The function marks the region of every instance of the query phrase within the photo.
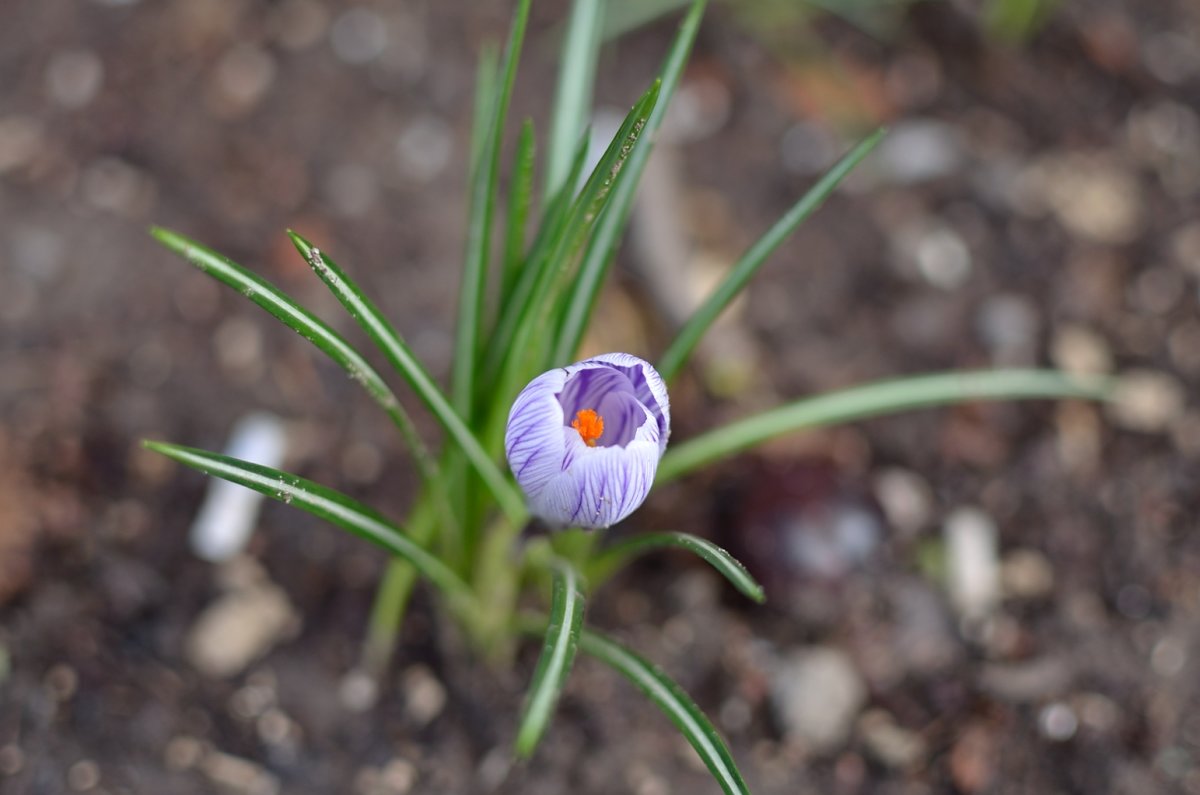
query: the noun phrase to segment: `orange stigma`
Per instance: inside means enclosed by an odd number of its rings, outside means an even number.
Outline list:
[[[596,442],[604,432],[604,420],[594,409],[583,409],[577,412],[576,419],[572,421],[571,427],[577,430],[584,442],[590,447],[596,446]]]

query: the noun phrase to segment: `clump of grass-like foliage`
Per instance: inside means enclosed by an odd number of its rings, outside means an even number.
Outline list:
[[[763,590],[739,562],[703,538],[677,532],[647,533],[606,549],[596,549],[598,535],[573,530],[522,544],[516,543],[529,518],[524,497],[502,465],[506,417],[513,399],[534,374],[572,362],[631,209],[633,195],[700,24],[705,0],[691,2],[656,80],[637,100],[598,163],[584,176],[588,137],[585,130],[601,25],[599,0],[575,0],[569,23],[544,170],[543,202],[533,208],[534,134],[530,121],[521,126],[511,164],[504,217],[497,217],[500,152],[531,0],[519,0],[503,56],[488,50],[481,59],[471,152],[470,203],[451,383],[444,392],[379,310],[332,258],[295,232],[288,232],[298,251],[444,429],[446,442],[440,453],[428,450],[388,383],[347,340],[268,281],[198,243],[163,228],[151,232],[163,245],[259,305],[310,341],[354,378],[395,424],[412,453],[424,485],[405,522],[398,524],[335,490],[292,474],[221,455],[157,441],[145,446],[189,466],[298,507],[384,548],[394,556],[378,591],[365,648],[365,665],[377,672],[387,664],[410,592],[422,578],[444,598],[444,609],[482,656],[502,661],[522,634],[541,635],[544,643],[516,735],[515,753],[531,756],[551,717],[561,690],[580,648],[627,678],[653,701],[688,739],[726,793],[748,792],[726,745],[705,715],[668,676],[630,649],[583,626],[587,590],[635,557],[664,548],[679,548],[699,555],[751,600],[764,601]],[[781,434],[906,409],[971,400],[1046,397],[1103,398],[1108,386],[1047,371],[1023,370],[937,374],[893,380],[802,399],[685,440],[667,451],[658,468],[657,484],[677,477]],[[884,133],[876,131],[851,150],[740,258],[657,360],[658,370],[668,383],[680,374],[699,339],[774,250],[876,145]],[[550,598],[544,614],[518,613],[519,594],[549,584]],[[535,219],[532,242],[527,243],[527,221]]]

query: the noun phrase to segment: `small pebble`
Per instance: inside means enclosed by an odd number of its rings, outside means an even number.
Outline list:
[[[400,133],[395,144],[395,153],[397,166],[402,177],[418,184],[428,184],[441,175],[449,164],[453,153],[453,132],[446,122],[435,116],[425,114],[417,117]]]
[[[897,769],[905,769],[912,768],[922,763],[927,754],[927,747],[923,738],[916,733],[897,725],[893,716],[883,710],[873,709],[863,714],[858,725],[858,731],[868,752],[884,765]]]
[[[950,752],[948,762],[951,779],[960,792],[970,794],[987,791],[996,776],[996,767],[1001,757],[998,746],[998,739],[993,731],[983,724],[975,723],[967,726],[960,732]]]
[[[775,713],[789,738],[799,741],[818,753],[833,751],[842,746],[848,738],[855,719],[867,698],[867,688],[849,657],[842,651],[828,647],[807,647],[791,653],[777,664],[770,677],[770,694]]]
[[[971,254],[965,242],[958,233],[947,227],[942,227],[931,230],[919,239],[916,246],[915,256],[919,271],[931,285],[946,290],[952,290],[964,284],[971,273]]]
[[[927,526],[931,520],[933,507],[933,494],[928,484],[920,475],[904,469],[894,468],[881,471],[874,479],[874,494],[891,526],[905,535],[912,536]]]
[[[1164,315],[1177,305],[1184,295],[1186,286],[1183,275],[1175,268],[1164,266],[1145,269],[1135,279],[1131,289],[1131,298],[1136,307],[1149,315]]]
[[[1073,699],[1076,711],[1082,724],[1093,732],[1107,733],[1115,730],[1120,722],[1121,717],[1120,708],[1108,697],[1099,693],[1082,693]]]
[[[1035,549],[1016,549],[1005,556],[1001,565],[1001,581],[1005,595],[1012,598],[1029,599],[1043,598],[1051,593],[1054,585],[1054,569],[1045,556]]]
[[[1112,419],[1126,429],[1150,433],[1164,432],[1183,412],[1185,407],[1183,388],[1173,376],[1165,372],[1141,370],[1125,373],[1120,377],[1109,410]]]
[[[196,738],[188,736],[178,736],[171,739],[167,744],[164,755],[166,766],[172,770],[184,770],[192,768],[199,764],[206,751],[204,743]]]
[[[227,118],[238,116],[253,110],[263,99],[275,80],[277,69],[274,58],[264,49],[254,45],[242,43],[231,48],[218,60],[206,98],[210,109],[219,116]]]
[[[220,752],[210,752],[201,761],[200,766],[206,776],[215,783],[240,795],[276,795],[280,790],[280,783],[277,777],[255,762]]]
[[[208,484],[205,497],[189,530],[189,540],[192,551],[199,557],[210,562],[230,561],[245,548],[256,526],[263,495],[239,485],[213,478]],[[274,415],[266,412],[253,412],[241,418],[233,428],[225,450],[226,455],[276,469],[280,466],[287,452],[288,440],[282,421]]]
[[[1112,354],[1107,341],[1098,333],[1088,327],[1068,324],[1056,328],[1051,344],[1051,359],[1058,368],[1072,375],[1093,375],[1109,373],[1112,368]]]
[[[70,789],[77,792],[86,792],[92,790],[99,784],[101,776],[98,764],[91,760],[82,760],[71,765],[67,773],[67,782]]]
[[[102,86],[104,73],[103,63],[95,53],[87,50],[70,50],[56,53],[52,56],[48,65],[45,78],[47,91],[53,101],[62,107],[73,110],[85,107],[94,99]]]
[[[121,159],[114,157],[100,157],[85,165],[79,184],[80,195],[88,204],[97,209],[129,217],[139,217],[147,214],[153,206],[156,194],[156,188],[151,177],[139,168]]]
[[[1035,162],[1017,178],[1015,203],[1028,209],[1050,211],[1069,232],[1085,240],[1099,243],[1118,244],[1131,242],[1140,232],[1143,224],[1141,191],[1136,177],[1116,158],[1105,153],[1072,153],[1066,154],[1050,154]]]
[[[189,630],[185,644],[185,654],[189,663],[203,674],[213,677],[227,677],[235,675],[296,631],[299,620],[286,595],[278,586],[266,582],[225,593],[202,612]]]
[[[840,145],[835,135],[824,125],[813,122],[800,121],[786,130],[780,140],[780,159],[784,168],[791,173],[806,177],[824,172],[837,158]]]
[[[1157,675],[1168,678],[1176,676],[1184,670],[1188,660],[1187,646],[1176,637],[1165,637],[1156,643],[1151,654],[1151,667]]]
[[[409,667],[402,676],[401,686],[405,699],[405,713],[419,726],[425,726],[439,716],[444,708],[447,696],[444,686],[427,666],[417,664]]]
[[[386,23],[379,15],[365,7],[356,7],[341,13],[334,22],[330,30],[330,40],[335,55],[344,62],[351,65],[361,65],[369,63],[379,57],[389,45],[389,32]]]
[[[956,128],[944,122],[931,119],[911,119],[895,124],[876,152],[876,165],[890,182],[905,185],[912,185],[948,176],[955,173],[962,167],[965,157],[961,134]]]
[[[375,679],[365,671],[356,669],[346,674],[339,685],[339,698],[342,706],[350,712],[359,713],[365,712],[374,706],[378,701],[379,691],[378,685]]]
[[[707,76],[697,76],[685,80],[672,99],[663,122],[663,131],[675,142],[694,142],[710,137],[722,128],[730,117],[732,101],[729,89],[723,81]]]
[[[999,577],[997,528],[992,518],[981,510],[974,508],[959,508],[949,515],[943,526],[943,534],[946,547],[946,568],[947,586],[951,601],[962,617],[972,621],[984,618],[992,612],[999,598]]]
[[[1058,742],[1063,742],[1072,738],[1075,734],[1078,727],[1078,720],[1072,709],[1066,704],[1059,702],[1054,702],[1044,707],[1039,714],[1038,724],[1043,735],[1049,739]]]
[[[1037,308],[1028,298],[1017,294],[1004,293],[988,297],[979,309],[976,319],[977,327],[996,364],[1005,366],[1030,365],[1034,363],[1040,320]]]
[[[1143,41],[1142,60],[1146,67],[1158,80],[1170,85],[1177,85],[1183,83],[1200,74],[1200,54],[1196,49],[1194,37],[1181,30],[1169,30],[1146,36]]]

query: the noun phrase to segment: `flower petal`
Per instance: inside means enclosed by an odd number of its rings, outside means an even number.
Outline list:
[[[556,369],[538,376],[525,387],[515,400],[508,419],[505,438],[505,452],[510,467],[520,487],[531,500],[543,489],[548,481],[561,470],[565,451],[562,431],[564,424],[563,411],[556,398],[567,378],[564,369]]]
[[[567,428],[564,437],[568,466],[550,480],[537,496],[530,496],[530,507],[535,514],[547,521],[564,526],[591,528],[607,527],[625,518],[644,502],[652,486],[659,459],[657,440],[636,439],[624,447],[587,447],[573,430]],[[651,417],[646,421],[652,433],[657,437],[657,429]]]
[[[657,371],[649,362],[627,353],[610,353],[596,356],[571,367],[606,365],[613,367],[621,371],[630,379],[635,395],[654,415],[658,421],[660,454],[665,451],[670,433],[670,410],[668,393],[665,383]]]

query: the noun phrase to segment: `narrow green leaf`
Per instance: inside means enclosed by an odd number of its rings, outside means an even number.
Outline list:
[[[582,261],[551,354],[551,362],[564,363],[572,360],[585,332],[597,295],[631,211],[635,192],[669,101],[677,87],[697,32],[707,0],[694,0],[677,33],[662,70],[660,96],[641,133],[643,144],[635,148],[623,165],[619,183],[614,187],[607,207],[598,220],[594,231],[584,250]]]
[[[470,214],[468,219],[466,253],[460,288],[454,358],[452,364],[452,405],[461,416],[470,418],[473,406],[474,378],[477,368],[481,334],[480,323],[483,313],[483,305],[499,166],[499,158],[506,116],[529,13],[530,0],[519,0],[514,16],[501,70],[501,77],[490,112],[490,123],[488,135],[480,151],[476,168],[471,178]]]
[[[1103,400],[1110,396],[1113,384],[1111,379],[1074,377],[1057,371],[1041,370],[995,370],[942,373],[883,381],[802,399],[732,423],[704,434],[669,450],[660,463],[655,483],[666,483],[707,463],[726,457],[772,438],[796,431],[912,409],[978,400],[1077,398]]]
[[[145,447],[202,472],[246,487],[326,520],[351,533],[367,540],[406,560],[432,583],[453,599],[463,603],[474,601],[469,586],[439,560],[409,539],[400,528],[369,508],[341,493],[293,474],[234,458],[202,450],[162,442],[144,441]]]
[[[360,323],[396,368],[408,381],[416,393],[462,450],[507,515],[518,520],[525,516],[524,499],[513,484],[507,480],[492,458],[484,451],[478,440],[447,400],[436,384],[375,305],[368,300],[329,257],[322,252],[315,256],[316,249],[300,235],[289,231],[289,235],[300,252],[348,310]]]
[[[198,269],[239,292],[311,342],[361,384],[370,396],[379,404],[408,440],[407,430],[412,428],[412,422],[399,403],[395,395],[379,375],[343,337],[268,281],[210,249],[177,233],[154,226],[150,231],[153,237],[171,251],[181,256]],[[414,431],[413,441],[418,441]]]
[[[334,261],[292,230],[288,230],[288,236],[307,263],[331,291],[351,316],[385,355],[393,366],[418,392],[432,381],[403,341],[398,332],[379,309],[337,265]],[[448,543],[461,543],[462,531],[450,500],[444,479],[433,456],[422,440],[408,417],[404,415],[405,423],[400,428],[401,433],[412,450],[421,476],[435,503]],[[409,376],[410,369],[415,369],[422,378]]]
[[[514,157],[507,208],[507,220],[500,294],[500,308],[505,305],[515,285],[524,259],[526,227],[532,196],[532,186],[535,146],[532,120],[526,119],[520,132]]]
[[[685,692],[661,670],[632,651],[599,633],[583,630],[580,639],[580,648],[586,653],[611,667],[631,682],[659,707],[679,730],[696,751],[726,795],[749,795],[749,791],[726,744],[711,722]]]
[[[562,51],[558,83],[555,97],[547,162],[545,193],[551,196],[562,187],[571,167],[572,157],[582,132],[585,128],[590,110],[604,11],[601,0],[574,0]]]
[[[550,720],[575,657],[583,623],[584,599],[579,576],[570,564],[562,560],[555,560],[553,566],[553,585],[551,609],[543,647],[531,684],[515,745],[517,757],[527,758],[533,753]]]
[[[631,152],[636,151],[640,133],[659,96],[657,81],[635,104],[573,204],[561,231],[551,247],[548,264],[536,266],[538,276],[525,312],[518,320],[505,364],[493,392],[499,398],[485,426],[485,446],[499,445],[507,412],[507,401],[513,398],[522,384],[539,369],[552,340],[546,330],[551,327],[559,303],[558,298],[571,280],[574,246],[587,232]]]
[[[696,554],[711,565],[741,593],[756,602],[765,603],[765,594],[762,587],[752,576],[743,564],[722,548],[703,538],[680,532],[662,532],[640,535],[617,544],[595,556],[588,566],[589,580],[595,583],[603,581],[638,555],[667,548],[679,548]]]
[[[499,56],[495,45],[491,42],[485,42],[481,48],[479,62],[477,68],[470,143],[470,156],[468,173],[472,178],[478,172],[482,156],[490,135],[492,114],[496,100],[498,64]]]
[[[774,250],[805,220],[819,207],[840,183],[882,140],[886,130],[880,129],[861,142],[835,165],[735,263],[726,277],[692,315],[663,355],[657,368],[664,380],[671,381],[686,362],[695,346],[719,315],[746,285]]]
[[[572,204],[572,199],[586,160],[588,149],[588,135],[582,139],[573,164],[571,173],[563,188],[551,198],[544,208],[542,220],[513,290],[502,306],[489,343],[485,365],[485,383],[494,384],[499,377],[501,368],[512,351],[512,340],[521,319],[525,317],[536,286],[542,277],[543,269],[553,265],[550,259],[550,250],[561,235]]]

